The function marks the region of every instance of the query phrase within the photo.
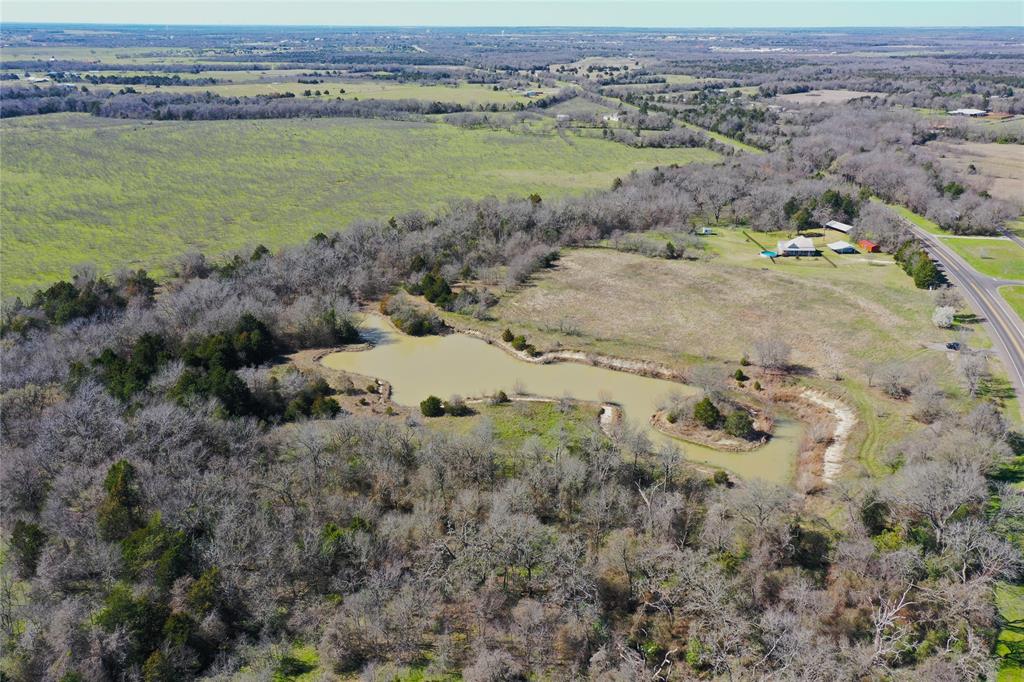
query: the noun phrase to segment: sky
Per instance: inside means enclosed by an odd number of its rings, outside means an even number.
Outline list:
[[[0,22],[135,24],[179,25],[184,24],[391,26],[568,26],[678,28],[727,27],[1024,26],[1024,0],[455,0],[104,0],[0,0]]]

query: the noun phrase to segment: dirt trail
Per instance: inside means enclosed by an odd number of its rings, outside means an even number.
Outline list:
[[[826,448],[823,458],[822,481],[826,485],[834,482],[842,470],[846,447],[851,433],[857,421],[854,411],[843,402],[813,389],[805,389],[801,395],[804,399],[828,410],[835,417],[836,423],[831,444]]]

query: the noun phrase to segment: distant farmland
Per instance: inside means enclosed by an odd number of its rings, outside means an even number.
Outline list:
[[[780,95],[776,98],[788,102],[803,104],[841,104],[857,98],[873,96],[884,96],[884,93],[838,89],[834,90],[814,90],[806,92]]]
[[[466,130],[439,123],[344,119],[183,122],[120,121],[75,114],[58,114],[6,120],[1,124],[4,152],[3,195],[0,217],[4,228],[3,297],[27,293],[37,286],[66,276],[75,263],[92,262],[103,272],[126,266],[159,269],[191,247],[213,255],[259,243],[272,247],[300,241],[320,231],[337,230],[359,217],[382,217],[414,209],[437,209],[452,197],[522,196],[536,191],[546,198],[608,186],[614,177],[657,165],[715,160],[718,156],[706,149],[637,149],[598,139],[516,134],[491,130]]]

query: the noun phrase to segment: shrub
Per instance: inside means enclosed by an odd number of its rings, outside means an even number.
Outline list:
[[[520,351],[524,351],[528,345],[526,340],[523,335],[517,335],[512,340],[511,344],[515,350]]]
[[[931,289],[941,284],[943,280],[942,275],[935,264],[930,258],[925,257],[920,259],[913,272],[913,279],[916,287],[922,289]]]
[[[333,419],[340,411],[340,406],[334,398],[321,396],[314,399],[310,409],[310,415],[315,418],[322,419]]]
[[[453,416],[467,416],[472,414],[472,410],[462,397],[458,396],[453,396],[445,403],[444,410],[446,414]]]
[[[428,417],[439,417],[444,415],[445,411],[444,406],[440,398],[432,395],[420,402],[420,409],[423,416]]]
[[[19,577],[26,579],[35,574],[40,555],[47,539],[47,535],[43,529],[36,524],[19,520],[15,522],[11,537],[10,545],[18,570]]]
[[[694,409],[693,416],[696,421],[706,428],[714,428],[721,422],[721,412],[709,398],[706,397],[695,404]]]
[[[712,479],[715,484],[720,485],[727,485],[729,482],[729,476],[727,472],[723,470],[716,470],[713,475]]]
[[[754,390],[758,391],[762,390],[762,387],[759,381],[755,381],[753,385]]]
[[[955,309],[949,306],[937,306],[934,310],[932,316],[932,322],[937,328],[944,329],[948,329],[953,326]]]
[[[511,343],[515,337],[514,336],[510,329],[506,328],[503,332],[501,337],[503,341],[507,343]]]
[[[188,589],[186,596],[186,603],[191,610],[198,615],[206,614],[217,605],[220,586],[220,570],[216,566],[203,572]]]
[[[121,539],[140,525],[140,503],[136,480],[135,468],[127,461],[121,460],[112,465],[108,471],[104,484],[106,496],[97,509],[97,522],[102,538],[109,541]]]
[[[737,369],[733,375],[735,380],[739,382],[747,381],[748,377],[743,373],[742,369]]]
[[[157,585],[163,589],[168,589],[175,579],[185,574],[189,563],[189,549],[184,532],[173,529],[163,524],[160,513],[154,513],[145,527],[137,529],[122,540],[121,545],[122,557],[128,574],[135,578],[140,578],[145,574],[152,574]]]
[[[509,398],[505,391],[500,390],[495,394],[493,395],[491,400],[492,404],[502,404],[510,402]]]
[[[753,423],[751,417],[745,410],[737,409],[728,415],[725,421],[725,431],[734,437],[747,439],[751,437],[754,433]]]
[[[422,277],[419,283],[408,288],[411,293],[423,295],[426,300],[445,309],[451,303],[454,298],[449,284],[442,276],[431,273],[428,273]]]
[[[382,311],[390,317],[392,321],[402,332],[412,336],[420,336],[438,334],[444,329],[444,322],[433,312],[421,310],[408,301],[393,296],[382,305]]]
[[[140,336],[133,346],[127,359],[116,354],[112,349],[108,348],[92,361],[92,366],[97,369],[98,377],[111,394],[124,401],[128,401],[133,395],[146,387],[150,379],[171,357],[163,338],[157,335],[148,333]]]
[[[140,664],[158,647],[161,638],[163,625],[167,615],[166,608],[144,596],[135,597],[130,586],[122,583],[116,585],[107,596],[102,607],[95,617],[96,624],[106,632],[113,633],[120,630],[127,640],[128,650],[125,657],[126,668],[132,664]]]

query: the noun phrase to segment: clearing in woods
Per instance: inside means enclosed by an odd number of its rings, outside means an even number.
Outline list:
[[[812,90],[807,92],[786,94],[777,96],[776,99],[797,104],[841,104],[863,97],[884,97],[885,93],[837,89],[835,90]]]
[[[927,147],[939,154],[941,163],[959,174],[967,184],[978,190],[987,191],[994,197],[1015,203],[1024,209],[1024,146],[1012,144],[965,142],[952,143],[946,142],[931,142]]]
[[[33,288],[66,276],[74,263],[91,262],[104,271],[126,266],[159,270],[191,247],[212,255],[261,243],[271,247],[299,242],[317,233],[341,229],[357,218],[385,217],[415,209],[436,210],[453,198],[525,196],[536,191],[548,198],[609,186],[615,177],[659,165],[719,159],[708,149],[638,149],[600,139],[517,134],[494,130],[467,130],[440,123],[357,119],[306,119],[182,122],[129,121],[97,118],[82,114],[55,114],[3,120],[4,196],[0,217],[6,234],[3,252],[4,296],[30,293]]]

